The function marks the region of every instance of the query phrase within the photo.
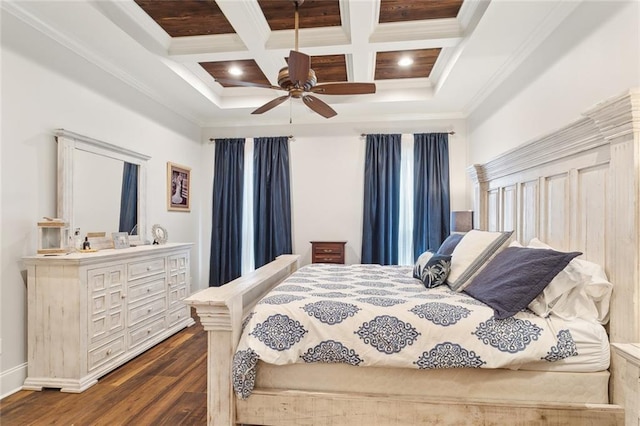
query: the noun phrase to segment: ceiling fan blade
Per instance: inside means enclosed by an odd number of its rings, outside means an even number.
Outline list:
[[[286,100],[291,96],[289,94],[274,99],[263,105],[252,112],[252,114],[261,114],[268,111],[284,102]]]
[[[338,114],[337,112],[324,102],[317,98],[311,95],[307,95],[302,98],[304,103],[311,109],[322,116],[326,118],[330,118]]]
[[[312,88],[310,92],[327,95],[348,95],[371,94],[376,93],[376,87],[374,83],[327,83],[317,85]]]
[[[307,55],[298,51],[292,50],[289,55],[288,61],[288,65],[289,77],[292,82],[300,87],[308,80],[311,62],[311,58]]]
[[[221,84],[226,85],[231,85],[247,87],[251,87],[266,88],[278,90],[285,90],[280,87],[260,83],[256,83],[231,79],[215,79],[215,81]]]

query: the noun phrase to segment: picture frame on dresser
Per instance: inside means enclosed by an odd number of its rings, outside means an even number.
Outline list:
[[[114,247],[114,249],[122,249],[130,247],[129,236],[127,232],[114,232],[113,231],[112,236]]]
[[[169,162],[167,164],[167,207],[169,211],[177,211],[190,212],[190,197],[191,169],[188,167]]]

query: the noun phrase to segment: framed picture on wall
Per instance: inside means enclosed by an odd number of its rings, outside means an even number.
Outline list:
[[[168,210],[173,211],[179,211],[190,212],[190,177],[191,169],[168,161],[167,166],[167,202]]]

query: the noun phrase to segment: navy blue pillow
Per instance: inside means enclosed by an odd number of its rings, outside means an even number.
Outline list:
[[[463,238],[464,234],[455,233],[448,236],[445,240],[441,245],[437,251],[438,254],[451,255],[459,242]]]
[[[420,279],[427,288],[432,288],[444,284],[450,271],[451,263],[451,256],[439,254],[428,251],[420,255],[420,256],[416,262],[413,271],[414,278]]]
[[[583,253],[577,252],[560,252],[548,249],[539,249],[519,247],[508,247],[496,255],[463,291],[478,300],[483,302],[494,309],[494,316],[498,319],[504,319],[510,317],[527,307],[529,303],[537,297],[559,272],[564,269],[572,259]]]

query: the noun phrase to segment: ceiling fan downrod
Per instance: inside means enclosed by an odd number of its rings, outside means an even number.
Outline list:
[[[299,38],[298,34],[299,26],[299,5],[303,2],[301,1],[294,1],[295,6],[294,21],[295,37],[294,50],[298,52],[299,44]]]

